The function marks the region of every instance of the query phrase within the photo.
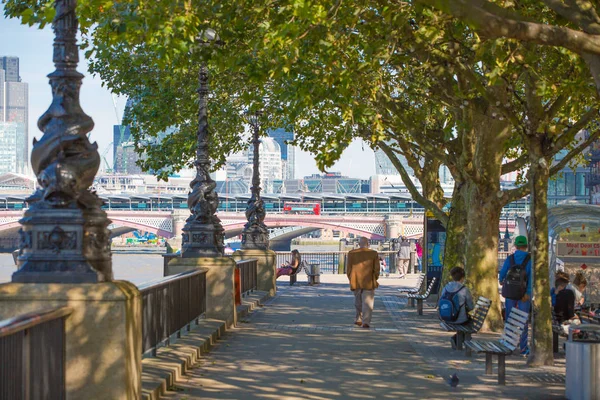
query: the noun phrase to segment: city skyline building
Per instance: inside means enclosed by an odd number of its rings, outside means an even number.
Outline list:
[[[271,137],[262,137],[259,147],[259,170],[262,188],[264,193],[273,193],[273,182],[276,180],[281,180],[283,176],[283,162],[281,148],[277,140]],[[244,168],[243,178],[249,183],[252,178],[253,164],[252,166],[253,152],[253,145],[250,145],[247,152],[247,164]]]
[[[381,149],[377,149],[374,153],[375,153],[375,165],[376,175],[400,175],[398,171],[392,162],[386,154]],[[407,161],[405,157],[401,155],[398,156],[400,162],[404,167],[409,175],[410,176],[414,176],[414,170],[409,166]]]
[[[117,157],[118,149],[124,145],[130,142],[131,132],[129,126],[119,124],[113,126],[113,140],[112,144],[113,152],[113,170],[116,171],[117,169]]]
[[[296,152],[295,147],[288,143],[293,141],[295,136],[293,131],[289,131],[283,128],[276,128],[268,131],[268,135],[276,141],[279,145],[281,153],[283,179],[295,179],[296,170],[295,166],[296,158]]]
[[[120,174],[128,174],[132,175],[145,173],[138,164],[139,159],[144,159],[145,154],[140,155],[136,151],[136,144],[132,135],[131,128],[129,125],[124,125],[123,121],[125,117],[129,112],[134,103],[134,100],[128,99],[125,106],[124,113],[121,123],[113,126],[113,139],[112,143],[113,151],[113,172]],[[157,144],[161,143],[164,138],[176,131],[176,127],[170,127],[165,130],[158,133],[156,137],[152,137],[148,136],[144,137],[144,142],[143,146]],[[153,171],[148,171],[148,173],[153,173]]]
[[[17,158],[16,160],[17,152],[17,143],[18,125],[13,122],[0,122],[0,174],[10,173],[14,173],[16,170]]]
[[[14,163],[10,168],[12,168],[11,172],[22,174],[26,174],[29,169],[28,155],[29,135],[28,125],[29,111],[29,92],[28,83],[22,82],[19,72],[19,61],[18,57],[8,56],[0,56],[0,123],[12,123],[11,130],[15,129],[17,130],[15,147],[11,150],[15,152]],[[2,151],[8,151],[6,148]]]
[[[19,59],[18,57],[10,56],[0,56],[0,69],[3,69],[5,72],[5,77],[6,81],[11,82],[20,82]]]
[[[136,162],[141,158],[136,151],[135,146],[133,142],[125,142],[120,144],[117,148],[115,156],[114,168],[114,172],[118,174],[126,174],[130,175],[135,174],[143,174],[142,168]]]
[[[391,176],[399,176],[400,174],[397,169],[387,155],[380,148],[375,151],[376,175]],[[439,178],[441,184],[451,184],[454,180],[448,167],[442,164],[439,169]],[[398,155],[399,162],[403,165],[409,176],[413,177],[415,176],[414,171],[409,165],[405,157],[401,155]]]

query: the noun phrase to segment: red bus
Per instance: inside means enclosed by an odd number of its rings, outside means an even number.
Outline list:
[[[293,202],[284,202],[283,213],[286,214],[300,214],[321,215],[321,207],[320,203],[315,203]]]

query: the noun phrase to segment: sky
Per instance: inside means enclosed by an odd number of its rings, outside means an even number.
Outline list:
[[[29,83],[29,143],[35,137],[39,139],[42,134],[37,127],[37,120],[47,109],[51,102],[51,91],[46,76],[54,70],[52,59],[52,50],[53,32],[49,26],[42,30],[22,24],[17,20],[4,18],[4,6],[0,4],[0,56],[17,56],[20,60],[20,75],[23,82]],[[102,81],[88,73],[85,59],[81,51],[79,71],[85,75],[81,91],[80,101],[83,109],[95,122],[95,127],[90,136],[90,141],[97,141],[101,155],[108,148],[112,141],[113,125],[117,124],[122,115],[126,99],[113,96],[110,91],[102,86]],[[375,161],[373,151],[358,139],[350,145],[341,158],[329,171],[338,172],[350,177],[366,179],[375,174]],[[296,177],[299,178],[319,172],[313,157],[310,153],[297,150],[296,157]],[[112,166],[112,147],[106,153],[107,162]],[[117,106],[115,111],[113,97]]]

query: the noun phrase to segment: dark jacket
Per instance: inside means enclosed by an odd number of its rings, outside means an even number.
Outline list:
[[[575,316],[574,303],[575,305],[575,295],[572,291],[565,288],[559,292],[556,293],[556,303],[554,307],[556,318],[559,323],[569,320]]]

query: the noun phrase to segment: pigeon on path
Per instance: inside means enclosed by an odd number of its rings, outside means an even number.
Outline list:
[[[448,382],[451,387],[457,387],[459,383],[459,379],[456,373],[455,372],[448,380]]]

